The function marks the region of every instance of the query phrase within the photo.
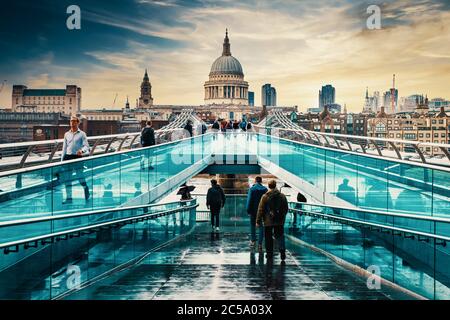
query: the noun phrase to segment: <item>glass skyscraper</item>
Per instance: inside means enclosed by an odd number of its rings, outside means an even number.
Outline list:
[[[262,86],[262,93],[261,98],[262,96],[262,103],[261,101],[262,106],[275,106],[277,105],[276,98],[276,89],[269,84],[266,84]]]
[[[322,88],[319,92],[319,107],[322,111],[323,110],[325,105],[328,105],[335,104],[335,88],[331,85],[327,85],[322,87]]]

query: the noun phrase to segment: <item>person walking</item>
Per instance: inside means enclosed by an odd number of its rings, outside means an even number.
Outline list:
[[[255,182],[248,192],[247,199],[247,204],[246,206],[247,212],[250,216],[250,246],[254,247],[256,243],[256,218],[259,204],[262,197],[268,190],[265,186],[262,185],[262,179],[259,175],[255,178]],[[264,230],[261,226],[258,230],[258,251],[262,253],[262,244],[264,236]]]
[[[244,118],[240,123],[239,126],[242,131],[245,132],[247,131],[247,122]]]
[[[146,122],[146,126],[142,129],[141,134],[141,143],[142,147],[146,147],[155,145],[156,143],[155,136],[155,132],[153,127],[152,126],[152,120],[151,122],[150,120]]]
[[[225,195],[223,189],[218,185],[217,180],[213,179],[211,181],[211,187],[208,189],[206,203],[207,207],[210,211],[212,231],[219,232],[219,216],[221,208],[223,208],[225,204]]]
[[[218,139],[217,138],[217,133],[221,130],[221,126],[218,120],[216,119],[212,125],[213,139],[214,140]]]
[[[142,129],[140,138],[142,147],[147,147],[152,146],[156,144],[155,134],[155,130],[152,126],[152,122],[153,121],[149,120],[146,122],[146,126]],[[141,170],[144,170],[145,164],[145,154],[142,154],[141,165]],[[154,168],[151,163],[151,159],[149,159],[149,164],[148,168],[149,170],[153,170]]]
[[[213,124],[212,127],[212,129],[215,131],[213,132],[217,132],[219,131],[221,126],[218,120],[216,119]]]
[[[65,133],[62,151],[61,161],[73,160],[82,158],[84,155],[88,155],[90,150],[89,144],[85,132],[79,129],[80,119],[75,116],[71,116],[70,121],[70,130]],[[73,202],[72,193],[72,176],[74,171],[77,178],[80,184],[84,189],[85,200],[88,201],[90,197],[90,192],[83,174],[83,164],[79,162],[65,166],[66,172],[66,180],[65,184],[66,192],[66,199],[62,204],[70,204]]]
[[[266,257],[269,263],[273,258],[273,235],[278,243],[281,260],[284,261],[286,257],[285,249],[284,226],[286,215],[288,211],[288,203],[285,195],[276,188],[276,180],[271,180],[268,185],[269,187],[269,191],[263,195],[259,204],[256,220],[256,227],[259,227],[262,223],[264,227],[264,232],[266,252]]]
[[[191,120],[188,120],[186,124],[183,129],[187,131],[189,135],[189,137],[192,137],[193,135],[193,128]]]

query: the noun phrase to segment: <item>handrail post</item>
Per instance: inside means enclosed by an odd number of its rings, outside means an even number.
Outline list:
[[[374,144],[375,147],[379,155],[380,156],[382,157],[383,155],[380,148],[375,141],[371,139],[370,141],[373,145]]]
[[[395,144],[395,143],[390,141],[389,143],[392,147],[396,153],[398,158],[401,160],[402,160],[402,157],[400,152]]]
[[[23,156],[19,164],[19,168],[23,168],[25,165],[26,160],[32,151],[34,149],[35,145],[32,145],[28,147],[26,152]]]
[[[127,138],[130,136],[128,135],[126,135],[122,140],[118,148],[118,151],[120,151],[122,147],[122,146]]]
[[[426,160],[422,152],[418,146],[417,144],[412,144],[414,148],[420,157],[423,163],[426,163]]]
[[[110,147],[112,143],[116,141],[117,139],[117,137],[113,137],[109,142],[106,148],[105,147],[105,152],[104,152],[105,154],[108,153]]]

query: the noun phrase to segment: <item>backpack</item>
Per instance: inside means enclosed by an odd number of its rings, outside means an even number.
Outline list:
[[[150,146],[155,144],[154,129],[152,128],[144,128],[141,135],[141,144],[144,146]]]
[[[280,224],[282,223],[284,218],[284,214],[281,210],[281,206],[282,202],[283,199],[281,194],[280,193],[277,193],[269,195],[267,201],[269,214],[272,220],[275,224]]]

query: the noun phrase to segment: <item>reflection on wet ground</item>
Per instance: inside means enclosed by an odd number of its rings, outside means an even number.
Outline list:
[[[66,299],[130,299],[134,300],[163,299],[208,300],[214,299],[233,300],[241,299],[260,300],[282,299],[293,300],[306,299],[310,300],[331,299],[343,299],[347,300],[360,299],[404,299],[408,297],[396,291],[382,286],[382,290],[371,290],[367,288],[365,280],[338,266],[324,256],[292,242],[287,241],[287,259],[283,265],[276,255],[273,264],[267,264],[263,254],[250,249],[248,239],[247,228],[243,226],[224,226],[219,234],[212,234],[208,224],[198,224],[194,232],[176,242],[148,255],[145,260],[130,269],[118,273],[98,282],[71,295]]]

